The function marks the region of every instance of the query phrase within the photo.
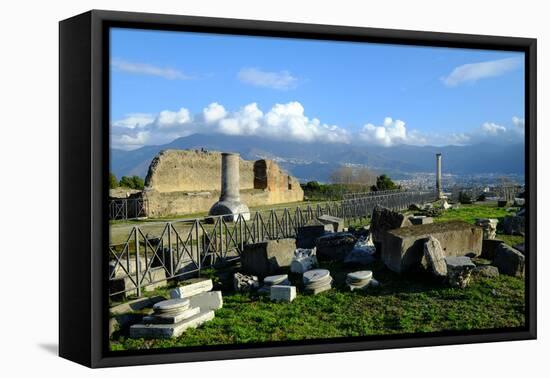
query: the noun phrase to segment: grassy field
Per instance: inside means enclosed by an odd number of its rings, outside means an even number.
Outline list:
[[[119,350],[243,343],[250,343],[321,338],[435,332],[433,331],[483,329],[524,326],[525,322],[524,280],[502,275],[495,279],[476,278],[467,289],[450,288],[426,275],[420,274],[398,275],[385,268],[382,263],[378,262],[369,267],[382,285],[363,292],[346,292],[345,275],[349,272],[363,268],[345,266],[339,263],[328,262],[320,265],[330,270],[334,280],[334,289],[316,296],[301,294],[300,276],[291,274],[290,279],[298,287],[299,295],[293,303],[272,303],[267,297],[248,294],[238,294],[231,291],[231,282],[223,279],[211,270],[203,273],[214,279],[218,289],[222,289],[224,297],[224,307],[216,312],[216,318],[200,328],[186,331],[180,338],[164,340],[129,339],[118,331],[111,337],[111,350]],[[507,214],[506,210],[489,204],[463,205],[458,209],[447,211],[438,221],[460,219],[473,224],[478,217],[492,217],[501,219]],[[508,241],[521,242],[522,237],[497,236]],[[161,289],[149,294],[167,296],[167,289]],[[229,273],[222,277],[231,277]]]

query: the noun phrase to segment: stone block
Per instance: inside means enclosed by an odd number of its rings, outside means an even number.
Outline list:
[[[205,292],[207,292],[213,289],[213,283],[211,279],[198,278],[200,279],[195,279],[187,280],[188,284],[180,286],[170,291],[170,298],[186,298]]]
[[[241,261],[242,269],[247,273],[263,277],[277,273],[282,268],[290,267],[296,248],[296,240],[291,238],[287,239],[271,240],[269,241],[251,244],[246,244],[241,256]]]
[[[132,338],[143,338],[147,339],[158,338],[173,338],[178,337],[186,330],[190,328],[195,328],[214,318],[214,311],[207,310],[209,311],[202,311],[191,317],[174,324],[137,324],[130,327],[130,332],[129,336]]]
[[[525,217],[516,215],[514,216],[506,216],[503,220],[502,226],[504,234],[513,235],[525,235]]]
[[[505,243],[501,240],[497,239],[483,239],[482,244],[482,251],[480,257],[489,260],[493,260],[495,256],[496,252],[497,249],[500,244]]]
[[[196,315],[200,312],[200,308],[198,306],[193,308],[189,308],[182,311],[176,314],[170,315],[172,314],[155,314],[143,317],[143,322],[149,324],[175,324]]]
[[[497,267],[500,274],[504,274],[517,277],[523,277],[525,268],[525,258],[523,254],[517,250],[506,244],[502,243],[497,247],[494,260],[493,261],[493,265]]]
[[[259,289],[260,284],[257,276],[246,275],[236,272],[233,277],[233,286],[235,291],[240,292],[248,292]]]
[[[376,252],[376,248],[370,236],[361,237],[356,243],[350,253],[348,253],[344,259],[344,263],[349,264],[366,265],[370,264],[375,261]]]
[[[123,303],[114,306],[109,309],[109,313],[116,315],[137,311],[139,311],[145,308],[150,307],[157,303],[165,300],[165,298],[161,296],[156,296],[152,297],[148,297],[140,298]]]
[[[344,260],[347,255],[352,251],[358,239],[353,234],[341,232],[342,233],[334,233],[325,235],[317,239],[317,255],[319,259],[338,260]]]
[[[116,278],[109,281],[110,293],[120,293],[111,296],[111,299],[116,300],[123,300],[128,296],[133,295],[137,295],[137,291],[132,280],[136,280],[135,276],[130,277],[126,276],[120,278]],[[143,278],[141,286],[142,290],[153,290],[167,285],[166,272],[163,267],[151,267],[149,272],[142,276]]]
[[[413,225],[408,218],[408,217],[398,212],[393,211],[387,208],[376,206],[373,210],[370,227],[370,231],[374,242],[378,243],[382,242],[387,231]]]
[[[297,248],[294,253],[294,257],[290,266],[290,271],[293,273],[297,273],[302,274],[307,271],[315,268],[318,264],[316,253],[316,249],[315,247],[311,249],[303,248]]]
[[[471,279],[471,275],[476,266],[472,263],[470,258],[465,256],[452,256],[444,258],[447,266],[447,276],[449,284],[453,287],[463,288],[467,287]]]
[[[479,277],[491,278],[495,278],[499,276],[499,271],[497,267],[490,265],[483,265],[481,266],[477,266],[473,269],[472,274]]]
[[[484,239],[495,239],[496,235],[498,220],[498,219],[483,218],[479,218],[478,220],[477,218],[475,224],[483,229],[483,235]]]
[[[297,229],[296,244],[298,248],[308,248],[310,249],[315,247],[317,238],[323,236],[327,231],[324,225],[305,225],[307,226],[299,227]]]
[[[462,221],[450,221],[452,222],[437,223],[406,227],[388,231],[382,245],[382,251],[381,256],[383,261],[388,268],[393,271],[399,273],[413,268],[417,268],[421,263],[424,253],[424,242],[431,236],[437,239],[441,245],[445,256],[460,256],[469,255],[476,256],[481,255],[483,230],[480,228]]]
[[[409,217],[409,221],[414,225],[429,224],[433,223],[433,219],[434,218],[421,215],[416,215],[418,216],[411,216]]]
[[[212,291],[208,292],[204,292],[188,298],[190,302],[190,308],[196,307],[200,307],[202,312],[209,310],[216,310],[222,308],[223,304],[223,299],[221,291]]]
[[[291,302],[295,299],[296,295],[296,286],[280,285],[273,285],[270,289],[270,298],[272,301]]]
[[[447,266],[445,260],[445,256],[442,248],[440,243],[437,239],[430,235],[428,239],[424,245],[424,257],[426,261],[428,270],[435,276],[439,278],[443,278],[447,276]]]
[[[327,215],[322,215],[316,219],[324,225],[332,225],[333,227],[333,231],[336,232],[342,232],[344,227],[344,219],[338,217]]]
[[[119,331],[124,334],[127,334],[130,326],[141,322],[143,318],[143,314],[123,314],[114,316],[109,319],[109,336],[112,336],[113,332]]]

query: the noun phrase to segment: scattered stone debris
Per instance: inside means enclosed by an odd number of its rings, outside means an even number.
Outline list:
[[[525,258],[523,254],[509,245],[503,243],[498,246],[496,250],[495,257],[493,263],[498,269],[500,274],[503,274],[518,277],[524,277],[525,262]]]
[[[316,247],[311,249],[305,248],[297,248],[294,253],[294,257],[290,266],[290,271],[293,273],[297,273],[302,274],[307,271],[313,269],[317,267],[318,263],[316,255]]]
[[[445,259],[445,255],[440,243],[437,239],[432,236],[430,236],[424,244],[423,254],[427,269],[430,272],[435,276],[439,278],[443,278],[447,276],[447,265]]]
[[[525,204],[525,198],[514,198],[514,206],[519,207],[524,206]]]
[[[259,281],[257,276],[249,275],[242,274],[237,272],[233,276],[233,286],[235,291],[240,292],[249,292],[257,290],[260,286]]]
[[[447,274],[448,281],[451,287],[466,288],[469,284],[471,279],[471,275],[473,270],[476,266],[472,263],[470,258],[465,256],[453,256],[451,257],[446,257],[445,260],[446,261],[448,276]]]
[[[209,292],[204,292],[193,296],[188,298],[190,301],[191,307],[200,307],[202,311],[215,310],[219,309],[223,307],[223,299],[221,291],[211,291]]]
[[[314,295],[331,289],[333,280],[331,276],[329,271],[325,269],[316,269],[305,272],[303,276],[303,280],[305,291],[309,293]]]
[[[495,239],[496,237],[496,233],[497,229],[498,219],[482,218],[478,218],[480,219],[476,219],[475,224],[483,228],[483,238],[486,239]]]
[[[213,283],[211,279],[197,278],[199,279],[191,279],[186,281],[188,284],[181,286],[171,290],[169,294],[171,298],[187,298],[200,293],[207,292],[213,289]]]
[[[441,207],[445,210],[451,209],[452,207],[453,206],[449,204],[445,198],[442,202]]]
[[[525,251],[526,251],[525,247],[525,243],[519,243],[521,244],[517,244],[512,247],[516,249],[519,251],[524,255],[525,255]]]
[[[342,232],[344,228],[344,219],[341,218],[328,215],[322,215],[318,217],[316,219],[324,225],[332,225],[333,231],[336,232]]]
[[[259,292],[262,293],[270,293],[271,286],[278,285],[286,286],[290,285],[290,282],[287,274],[280,274],[282,275],[277,275],[265,277],[263,282],[263,286],[260,288]]]
[[[274,285],[270,287],[270,300],[278,302],[292,302],[296,297],[296,287],[288,285]]]
[[[516,215],[514,216],[506,216],[504,219],[502,224],[504,233],[510,235],[525,235],[525,216]]]
[[[370,229],[374,242],[377,243],[382,242],[387,231],[412,225],[408,218],[404,215],[398,212],[379,206],[375,206],[372,213]]]
[[[375,261],[376,249],[371,237],[370,236],[360,238],[355,244],[351,252],[344,258],[344,263],[349,264],[353,264],[366,265],[370,264]]]
[[[476,276],[488,278],[495,278],[499,276],[499,271],[497,267],[490,265],[480,265],[482,266],[477,266],[473,269],[472,274]]]
[[[317,255],[320,259],[323,258],[331,260],[336,260],[343,261],[346,256],[352,251],[358,239],[351,233],[340,232],[338,233],[333,233],[325,235],[317,239]]]
[[[308,248],[310,249],[315,247],[316,242],[317,238],[318,238],[324,235],[328,232],[325,228],[325,225],[319,224],[321,225],[312,225],[299,227],[297,228],[296,245],[299,248]]]
[[[145,308],[150,307],[159,302],[165,300],[165,298],[161,296],[155,296],[151,297],[139,298],[123,303],[110,307],[109,312],[114,315],[119,315],[135,311],[139,311]]]
[[[346,279],[346,283],[351,291],[357,290],[359,289],[363,289],[370,285],[373,279],[373,273],[369,269],[364,271],[360,271],[348,273]]]
[[[505,242],[499,239],[484,239],[482,243],[482,252],[480,256],[482,258],[490,260],[493,260],[495,256],[497,248],[501,244]]]
[[[143,318],[143,323],[131,325],[129,335],[132,338],[172,338],[180,336],[187,328],[195,328],[208,321],[214,318],[214,311],[210,310],[204,311],[199,307],[192,304],[190,300],[185,298],[177,298],[156,303],[153,307],[154,313]]]
[[[245,244],[244,249],[241,255],[241,262],[243,271],[250,274],[262,277],[275,274],[283,268],[289,267],[292,261],[296,247],[296,240],[292,238],[273,240],[250,244]]]

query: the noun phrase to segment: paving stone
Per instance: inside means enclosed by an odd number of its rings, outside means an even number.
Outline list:
[[[191,317],[174,324],[138,324],[130,326],[130,332],[129,334],[131,338],[143,338],[147,339],[156,338],[174,338],[179,336],[186,330],[190,328],[195,328],[214,318],[214,311],[207,311],[201,312]]]
[[[287,285],[274,285],[270,287],[270,299],[273,301],[292,302],[296,297],[296,287]]]

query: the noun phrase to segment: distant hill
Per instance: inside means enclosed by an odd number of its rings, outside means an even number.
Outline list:
[[[488,143],[464,146],[446,146],[442,147],[401,145],[389,147],[349,145],[345,144],[301,143],[275,140],[249,136],[207,135],[195,134],[190,136],[179,138],[165,145],[147,146],[131,151],[111,149],[111,171],[119,178],[124,175],[136,175],[145,177],[150,162],[159,151],[167,149],[200,149],[237,152],[245,159],[251,160],[263,158],[274,159],[292,174],[302,181],[312,180],[327,181],[331,171],[342,164],[354,164],[367,166],[376,171],[387,173],[396,177],[408,173],[434,171],[435,161],[434,155],[439,152],[443,154],[443,169],[445,173],[462,174],[481,174],[485,173],[524,174],[524,143],[504,146]]]

